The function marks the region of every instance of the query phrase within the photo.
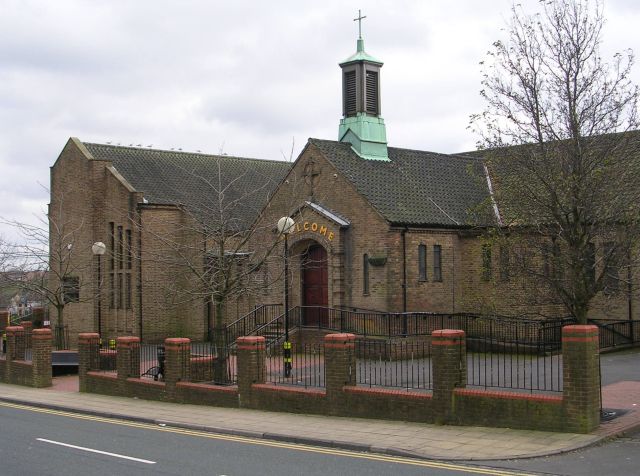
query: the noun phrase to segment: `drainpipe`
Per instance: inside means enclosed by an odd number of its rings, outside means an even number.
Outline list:
[[[403,312],[407,313],[407,275],[406,252],[406,237],[407,227],[405,226],[401,233],[402,243],[403,265],[403,278],[402,282],[403,298]]]
[[[631,254],[631,250],[629,250],[627,259],[628,263],[627,270],[627,277],[628,307],[628,320],[631,321],[633,320],[633,302],[632,289],[633,291],[632,280],[631,262],[632,257]]]
[[[142,287],[142,229],[142,220],[141,216],[142,210],[138,205],[138,258],[138,289],[139,311],[139,334],[140,342],[143,342],[143,309],[142,294],[143,296]]]

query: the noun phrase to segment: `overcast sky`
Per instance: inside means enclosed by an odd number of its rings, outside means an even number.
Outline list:
[[[473,150],[476,139],[467,129],[469,114],[481,111],[479,63],[493,42],[501,36],[509,14],[510,0],[402,0],[349,2],[342,0],[303,1],[179,0],[0,0],[0,216],[28,221],[45,210],[48,197],[49,170],[70,135],[85,141],[128,144],[271,159],[288,158],[294,140],[294,159],[309,137],[336,139],[341,110],[340,63],[356,50],[358,7],[364,12],[363,33],[367,52],[384,61],[381,78],[382,110],[390,146],[445,152]],[[638,0],[605,0],[604,56],[627,47],[640,54],[640,5]],[[521,0],[523,6],[534,8],[538,0]],[[640,67],[634,67],[634,82],[640,83]]]

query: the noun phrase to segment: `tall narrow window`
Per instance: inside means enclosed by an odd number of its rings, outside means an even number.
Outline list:
[[[422,244],[418,246],[418,261],[419,281],[427,281],[427,250],[426,245]]]
[[[118,263],[118,267],[119,269],[123,269],[124,262],[123,241],[123,228],[122,226],[118,226],[118,255],[117,259]]]
[[[615,242],[605,242],[603,250],[604,272],[604,279],[603,292],[607,295],[616,294],[619,290],[619,280],[618,261],[616,258],[616,246]]]
[[[126,309],[132,309],[132,288],[131,275],[132,274],[128,273],[125,275],[126,281],[126,292],[125,299]]]
[[[508,281],[510,277],[510,256],[509,249],[505,246],[501,246],[499,251],[500,255],[499,254],[500,262],[500,277],[501,281]]]
[[[123,283],[122,281],[123,275],[122,273],[118,273],[118,277],[117,282],[118,280],[117,293],[117,302],[116,307],[121,310],[124,306],[123,305],[122,293],[123,289]]]
[[[109,284],[110,291],[109,298],[110,296],[109,303],[109,307],[112,309],[116,307],[115,300],[115,273],[111,271],[110,276],[110,286]]]
[[[492,259],[491,244],[482,244],[482,279],[485,281],[490,281],[492,276]]]
[[[363,257],[363,294],[368,295],[369,293],[369,259],[368,254],[364,254]]]
[[[110,222],[109,224],[110,232],[110,246],[109,250],[110,260],[110,269],[112,272],[115,268],[114,260],[115,254],[115,226],[114,222]]]
[[[433,280],[437,282],[442,282],[442,270],[441,259],[442,261],[441,245],[433,245]]]
[[[127,269],[130,270],[132,269],[132,234],[130,229],[126,229],[126,245],[127,265]]]
[[[595,285],[596,272],[595,268],[596,264],[596,251],[594,243],[588,243],[586,260],[585,267],[585,271],[587,279],[591,286]]]

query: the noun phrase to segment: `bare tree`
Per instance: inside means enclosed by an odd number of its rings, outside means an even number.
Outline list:
[[[585,322],[593,298],[600,292],[630,281],[639,238],[640,168],[638,123],[637,113],[638,89],[629,78],[635,57],[630,50],[617,54],[607,63],[600,54],[604,21],[602,2],[587,0],[554,0],[541,3],[541,11],[532,15],[525,13],[520,5],[513,6],[507,41],[496,41],[485,62],[482,95],[488,105],[482,113],[472,116],[471,125],[481,136],[480,145],[494,186],[494,201],[500,237],[522,255],[513,261],[525,272],[544,281],[550,293],[558,298],[579,322]]]
[[[5,241],[2,246],[0,262],[4,285],[15,287],[25,293],[37,296],[47,305],[56,309],[55,333],[57,346],[66,346],[64,312],[68,303],[94,302],[96,284],[92,275],[92,262],[85,257],[91,255],[91,243],[86,243],[82,238],[87,232],[84,222],[80,219],[67,219],[63,209],[64,200],[60,199],[57,204],[60,208],[54,220],[51,213],[37,218],[36,223],[29,223],[12,220],[0,219],[0,223],[12,229],[15,240],[11,242]]]
[[[143,225],[143,233],[150,233],[151,239],[161,244],[152,256],[148,250],[145,258],[161,263],[170,270],[175,279],[167,282],[165,293],[178,306],[185,306],[189,303],[204,303],[212,308],[212,319],[208,324],[209,338],[216,348],[218,355],[214,367],[214,380],[223,383],[227,378],[227,349],[230,343],[226,341],[226,326],[230,320],[228,316],[228,308],[231,303],[253,294],[259,294],[261,290],[271,285],[282,276],[266,273],[266,269],[274,270],[280,268],[268,265],[270,261],[278,259],[281,248],[280,237],[274,232],[276,223],[270,224],[265,230],[254,222],[275,187],[274,176],[263,175],[251,162],[238,162],[233,170],[224,166],[225,156],[215,158],[214,171],[210,164],[206,173],[201,170],[182,170],[185,176],[189,176],[193,186],[201,188],[200,199],[186,205],[178,204],[181,213],[169,224],[163,216],[154,223],[149,219]],[[250,249],[250,242],[255,242],[257,236],[262,236],[260,249]]]

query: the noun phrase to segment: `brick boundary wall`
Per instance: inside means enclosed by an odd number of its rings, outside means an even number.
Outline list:
[[[265,341],[263,337],[250,336],[237,338],[238,386],[218,386],[189,382],[190,340],[182,338],[166,339],[165,383],[131,377],[132,354],[119,345],[118,372],[110,374],[96,372],[91,368],[87,347],[98,341],[95,334],[81,334],[79,340],[81,355],[80,387],[82,391],[186,403],[287,412],[398,420],[459,425],[473,425],[587,433],[598,427],[599,418],[598,330],[596,326],[567,326],[563,329],[564,393],[557,395],[530,394],[502,391],[465,388],[467,378],[465,333],[459,330],[439,330],[432,333],[433,359],[433,392],[425,392],[358,387],[356,377],[355,334],[329,334],[324,337],[326,389],[313,389],[270,384],[265,382]],[[129,338],[129,345],[137,338]]]
[[[23,326],[10,326],[5,329],[7,340],[7,350],[4,360],[0,360],[0,380],[5,383],[41,388],[52,386],[51,351],[52,336],[50,329],[39,329],[29,333],[29,338],[32,342],[31,351],[31,361],[25,361],[27,336]]]

